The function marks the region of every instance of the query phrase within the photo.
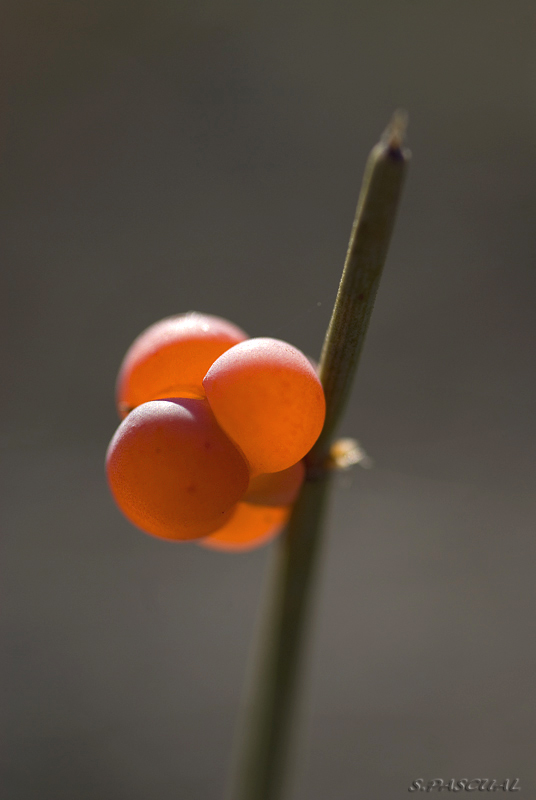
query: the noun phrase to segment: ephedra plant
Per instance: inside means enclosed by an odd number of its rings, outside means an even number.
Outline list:
[[[402,143],[406,117],[399,111],[368,159],[341,282],[318,368],[293,345],[271,338],[249,338],[238,326],[220,318],[192,312],[159,321],[142,333],[127,352],[118,375],[116,398],[121,422],[109,446],[106,459],[108,482],[118,505],[130,521],[149,534],[170,541],[194,541],[204,547],[235,552],[256,547],[276,538],[267,594],[240,721],[228,800],[280,800],[283,794],[310,598],[323,528],[325,506],[332,472],[352,458],[348,440],[333,442],[337,426],[349,395],[387,253],[409,156]]]

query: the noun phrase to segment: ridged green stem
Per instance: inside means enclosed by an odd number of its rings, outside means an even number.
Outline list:
[[[246,689],[245,703],[239,730],[237,756],[228,800],[280,800],[284,789],[287,763],[292,744],[292,727],[299,686],[300,668],[315,574],[322,536],[323,521],[332,470],[329,453],[336,427],[346,404],[365,337],[393,228],[409,155],[401,146],[406,118],[398,112],[378,145],[373,148],[367,163],[344,269],[332,316],[321,355],[320,374],[326,397],[326,420],[321,436],[306,459],[307,469],[306,479],[285,533],[276,543],[267,588],[268,594]]]

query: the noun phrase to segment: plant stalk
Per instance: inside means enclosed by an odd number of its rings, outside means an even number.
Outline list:
[[[402,147],[406,118],[402,112],[397,112],[385,133],[368,158],[340,286],[322,351],[319,373],[326,397],[326,419],[320,438],[306,458],[306,479],[295,505],[286,531],[276,544],[267,587],[268,594],[246,688],[244,709],[239,731],[237,755],[228,800],[280,800],[284,791],[289,753],[293,743],[292,731],[315,574],[319,559],[324,516],[333,466],[329,456],[335,430],[346,405],[364,341],[392,232],[410,153]]]

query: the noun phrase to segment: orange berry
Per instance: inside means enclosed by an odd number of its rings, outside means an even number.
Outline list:
[[[247,551],[261,546],[269,542],[281,532],[288,519],[290,512],[289,507],[273,507],[254,505],[241,502],[237,504],[235,512],[229,521],[224,524],[220,529],[211,535],[198,540],[198,544],[206,548],[231,552]]]
[[[288,343],[269,338],[256,338],[239,343],[225,352],[212,364],[203,381],[206,396],[219,424],[244,453],[253,473],[277,472],[288,468],[303,458],[313,445],[321,432],[325,415],[325,399],[321,383],[311,363],[303,353]]]
[[[119,414],[123,419],[134,407],[151,400],[178,397],[204,397],[202,379],[214,360],[232,346],[246,339],[247,335],[235,325],[219,317],[193,312],[161,319],[141,333],[128,350],[121,365],[116,385],[116,397]]]
[[[248,487],[249,471],[244,458],[218,425],[205,399],[167,399],[148,402],[137,406],[120,425],[109,446],[106,458],[106,467],[109,484],[117,504],[128,519],[147,533],[166,539],[185,540],[205,536],[221,527],[232,515],[236,504]]]
[[[250,480],[247,492],[243,498],[245,502],[257,505],[274,506],[282,506],[291,505],[296,499],[304,480],[305,474],[305,466],[302,460],[287,469],[279,472],[260,474],[253,476]]]

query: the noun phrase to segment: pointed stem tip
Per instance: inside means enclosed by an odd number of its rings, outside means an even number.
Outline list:
[[[408,114],[406,110],[402,109],[397,109],[394,113],[390,121],[381,138],[381,142],[393,153],[402,153],[408,124]]]

